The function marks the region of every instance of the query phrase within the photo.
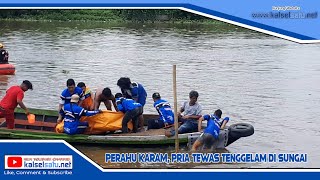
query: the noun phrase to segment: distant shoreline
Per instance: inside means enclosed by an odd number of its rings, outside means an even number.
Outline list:
[[[201,16],[187,12],[178,10],[95,10],[85,9],[83,10],[0,10],[0,20],[5,21],[48,21],[67,22],[71,21],[80,22],[86,22],[90,21],[94,22],[111,23],[128,23],[132,22],[139,23],[157,23],[180,24],[190,24],[194,23],[201,24],[219,24],[224,23],[219,21]]]

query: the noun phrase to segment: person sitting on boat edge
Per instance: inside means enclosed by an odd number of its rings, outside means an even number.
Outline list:
[[[29,112],[27,108],[22,101],[24,97],[24,92],[28,91],[29,89],[33,91],[33,87],[31,82],[27,80],[24,80],[20,86],[12,86],[7,90],[5,95],[0,102],[0,118],[5,118],[7,127],[9,129],[14,129],[14,111],[18,104],[22,109],[26,110],[25,111],[25,114],[29,115]]]
[[[152,96],[154,102],[154,106],[158,112],[159,114],[159,119],[148,120],[148,130],[151,129],[159,129],[164,127],[168,127],[170,125],[174,124],[174,114],[169,103],[165,100],[161,99],[161,98],[160,94],[156,92]]]
[[[4,46],[1,42],[0,44],[0,64],[8,64],[9,55],[8,51],[4,49]]]
[[[108,110],[112,110],[112,107],[111,102],[112,102],[114,107],[116,111],[118,111],[115,98],[113,94],[112,93],[110,88],[107,87],[103,89],[98,89],[95,94],[94,99],[94,110],[98,110],[100,106],[101,102],[103,102]]]
[[[200,94],[196,91],[192,90],[189,94],[189,98],[190,100],[183,103],[179,113],[178,114],[179,121],[183,122],[182,123],[182,124],[178,129],[178,133],[181,134],[195,132],[197,132],[198,128],[198,120],[201,116],[202,110],[202,106],[197,102],[199,95]],[[170,137],[174,135],[175,133],[174,129],[169,131],[166,131],[165,134],[168,137]]]
[[[86,110],[78,105],[80,97],[76,94],[73,94],[71,97],[70,103],[66,103],[62,108],[59,113],[64,119],[64,133],[68,134],[69,135],[80,134],[84,133],[84,132],[88,126],[88,122],[81,122],[80,120],[81,116],[92,116],[102,112],[101,110],[95,111],[90,111]]]
[[[122,77],[117,81],[117,85],[119,86],[124,97],[127,98],[135,100],[136,102],[141,104],[143,108],[146,103],[147,93],[145,89],[142,84],[134,82],[131,82],[130,78],[126,77]],[[139,119],[139,127],[142,128],[143,128],[144,124],[144,120],[142,115]]]
[[[62,92],[60,96],[61,99],[59,103],[58,112],[59,112],[64,105],[70,103],[71,97],[73,94],[77,94],[80,98],[79,104],[81,107],[82,102],[84,99],[84,97],[82,89],[80,87],[76,87],[75,85],[75,81],[72,79],[68,79],[66,83],[67,88],[64,90]],[[62,118],[60,114],[59,113],[57,121],[59,124],[62,120]]]
[[[136,102],[133,100],[124,98],[122,94],[121,93],[117,93],[115,96],[118,108],[118,110],[123,112],[125,114],[122,121],[122,133],[128,133],[128,129],[127,124],[132,118],[133,128],[133,132],[136,133],[138,129],[138,119],[143,113],[143,109],[141,104]]]
[[[84,99],[81,106],[82,107],[87,110],[94,110],[94,105],[92,96],[92,92],[91,89],[86,86],[84,82],[79,82],[77,85],[77,87],[80,87],[83,91],[84,95]]]
[[[199,119],[198,126],[198,131],[201,132],[202,122],[203,120],[207,120],[207,126],[204,130],[202,134],[200,136],[195,142],[192,147],[192,150],[190,151],[196,151],[199,147],[203,145],[208,149],[209,149],[213,146],[215,141],[218,139],[220,131],[220,129],[224,129],[226,125],[229,121],[229,117],[221,118],[222,115],[222,111],[219,109],[215,111],[214,114],[208,114],[203,116]]]

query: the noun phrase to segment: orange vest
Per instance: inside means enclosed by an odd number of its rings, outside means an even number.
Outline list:
[[[88,87],[86,87],[86,91],[84,93],[85,98],[82,103],[81,107],[82,107],[87,110],[93,110],[94,107],[93,106],[92,92],[91,91]]]

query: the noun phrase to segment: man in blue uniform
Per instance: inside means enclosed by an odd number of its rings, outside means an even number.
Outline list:
[[[138,126],[138,119],[143,113],[143,109],[141,104],[140,103],[136,103],[135,101],[131,99],[127,99],[123,97],[121,93],[117,93],[115,96],[117,104],[118,110],[123,112],[125,114],[122,121],[122,133],[128,133],[128,129],[127,124],[132,118],[133,126],[133,131],[134,133],[137,132]]]
[[[229,120],[229,117],[225,117],[224,119],[221,118],[222,114],[222,111],[219,109],[215,111],[214,114],[209,115],[209,114],[203,116],[199,119],[198,128],[199,133],[201,130],[202,121],[205,120],[207,120],[207,126],[203,132],[200,136],[195,142],[192,147],[192,150],[190,151],[196,151],[200,146],[205,145],[206,148],[210,149],[219,136],[220,129],[224,129],[225,126]]]
[[[121,91],[123,95],[123,97],[135,100],[135,102],[139,103],[142,105],[142,109],[146,103],[147,93],[142,84],[141,84],[134,82],[132,83],[129,77],[122,77],[118,80],[117,84],[121,89]],[[143,127],[143,121],[144,123],[143,117],[142,115],[139,119],[139,126],[140,128]]]
[[[82,89],[80,87],[76,87],[75,85],[75,81],[72,79],[68,79],[66,85],[67,85],[67,89],[63,90],[60,96],[61,99],[59,105],[58,112],[60,111],[64,104],[66,104],[70,103],[71,97],[73,94],[77,94],[80,98],[79,104],[81,107],[82,102],[84,99],[85,98],[83,94],[84,94]],[[60,114],[57,120],[57,121],[59,124],[62,120],[62,118]]]
[[[82,116],[92,116],[97,114],[102,111],[88,111],[78,105],[79,99],[79,95],[75,94],[71,96],[70,103],[66,103],[62,108],[59,113],[64,119],[64,133],[71,135],[83,133],[88,126],[88,122],[80,122],[81,115]]]
[[[152,97],[154,101],[154,106],[158,112],[160,117],[159,118],[159,119],[152,120],[148,120],[148,130],[151,129],[159,129],[174,124],[174,114],[169,103],[165,100],[161,99],[161,98],[160,94],[156,92],[156,93],[153,94]]]

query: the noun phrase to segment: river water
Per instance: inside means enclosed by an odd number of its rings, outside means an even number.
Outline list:
[[[241,122],[251,123],[255,128],[255,135],[241,139],[229,146],[227,150],[234,153],[308,153],[308,163],[299,163],[285,164],[269,163],[244,164],[178,165],[179,168],[258,168],[271,167],[275,168],[298,167],[316,168],[320,167],[320,153],[318,149],[320,145],[319,117],[320,95],[320,45],[313,44],[303,45],[222,23],[207,25],[188,24],[182,25],[154,24],[123,24],[64,22],[12,22],[4,21],[0,27],[0,42],[4,43],[10,54],[10,62],[16,66],[16,76],[0,76],[0,98],[4,95],[6,89],[11,85],[20,84],[22,80],[27,79],[33,83],[34,90],[26,93],[24,101],[28,107],[36,108],[51,109],[57,108],[60,93],[65,87],[65,83],[68,78],[74,78],[76,82],[83,81],[92,89],[109,86],[114,93],[119,91],[116,82],[122,76],[127,76],[131,79],[144,85],[149,95],[145,109],[146,113],[156,113],[152,106],[152,93],[157,91],[166,99],[173,104],[172,91],[172,64],[177,64],[177,76],[178,98],[179,105],[188,99],[189,90],[196,90],[200,93],[199,101],[202,105],[205,113],[209,113],[219,108],[223,110],[223,116],[230,116],[230,124]],[[141,164],[113,165],[104,163],[104,152],[173,152],[175,147],[161,148],[157,147],[139,148],[76,145],[77,148],[102,166],[108,168],[154,168],[173,167],[166,165],[145,165]]]

